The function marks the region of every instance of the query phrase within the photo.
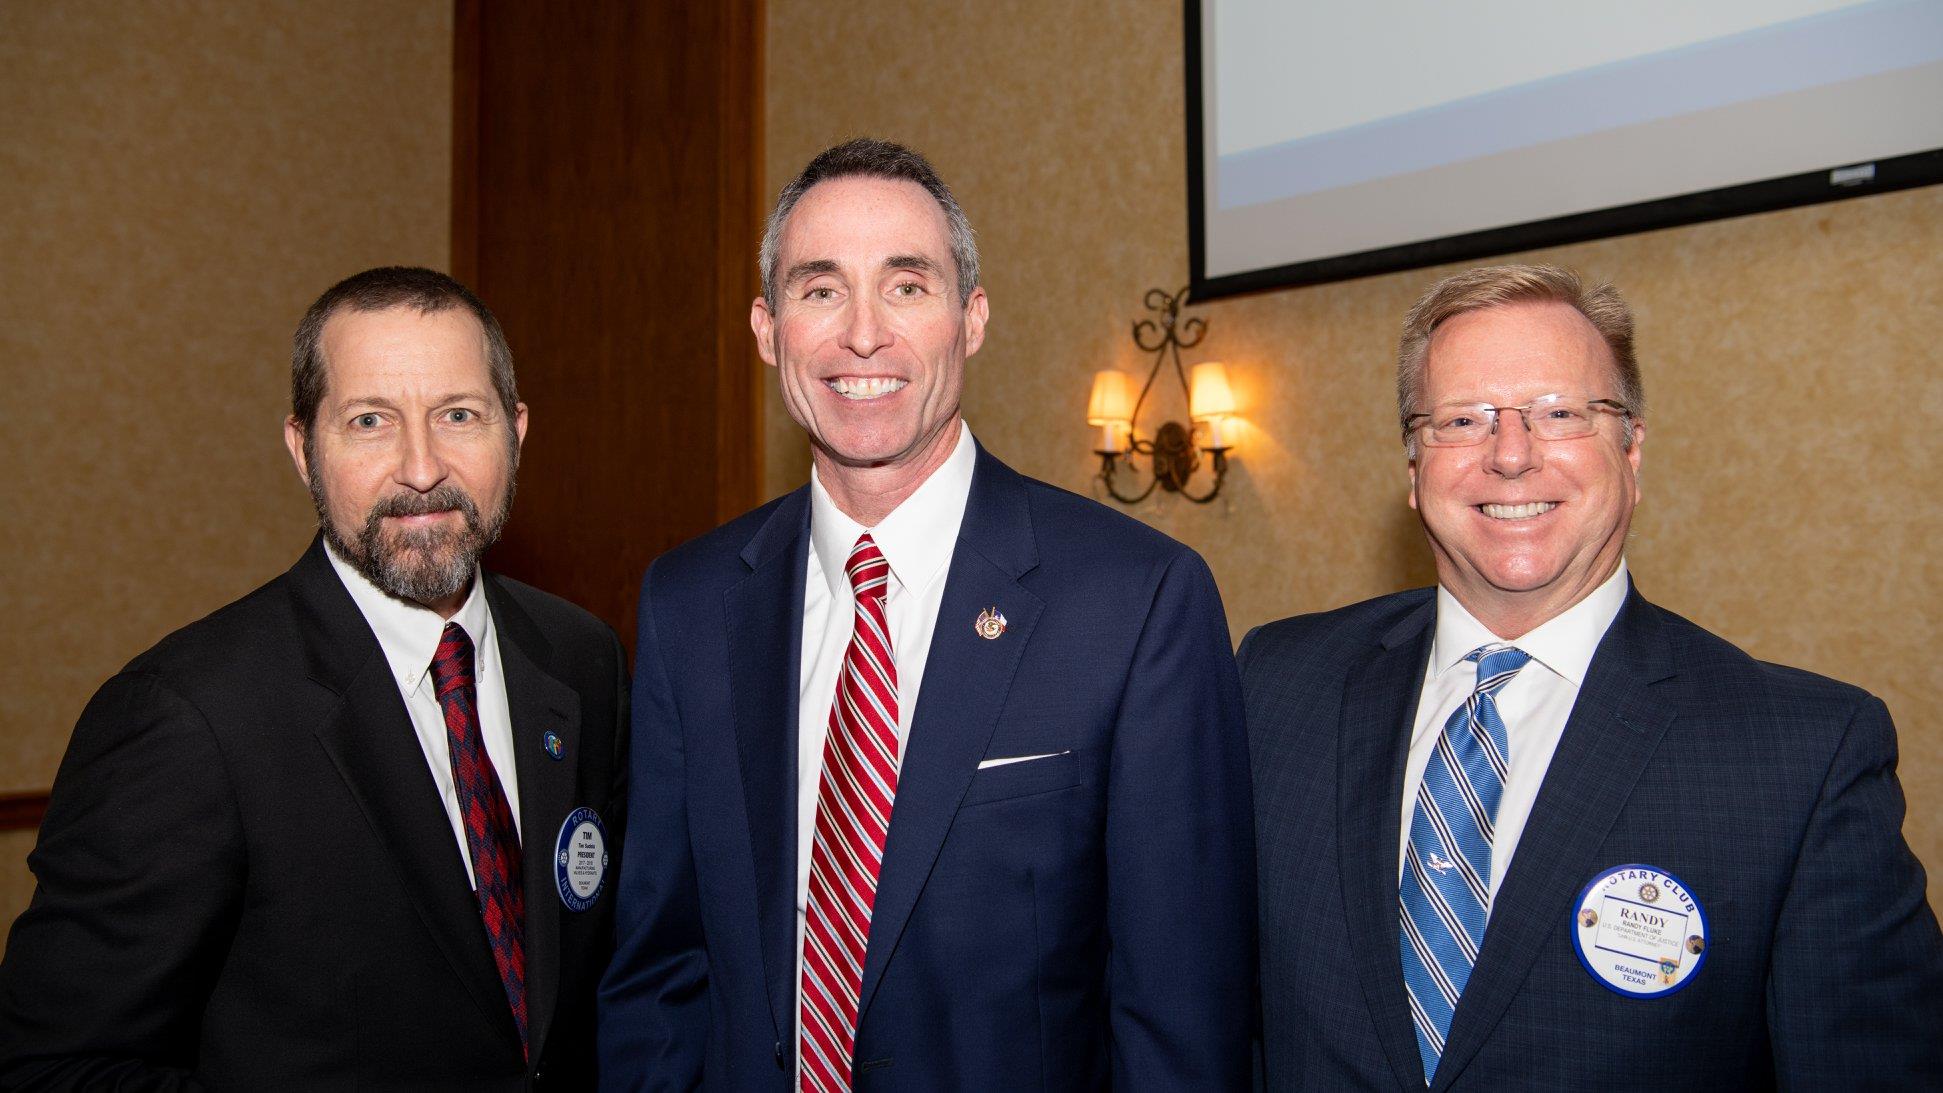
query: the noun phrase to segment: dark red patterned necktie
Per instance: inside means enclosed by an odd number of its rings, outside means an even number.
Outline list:
[[[477,711],[473,666],[473,644],[460,625],[448,622],[431,666],[436,692],[444,714],[454,783],[476,884],[475,893],[497,966],[525,1052],[527,1045],[527,1012],[524,985],[523,919],[523,883],[519,840],[507,799],[483,743]]]

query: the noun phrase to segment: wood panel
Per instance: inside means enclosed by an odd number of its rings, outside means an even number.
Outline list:
[[[747,324],[762,210],[761,7],[757,0],[699,4],[657,2],[510,3],[458,0],[454,44],[453,270],[496,311],[508,334],[531,419],[512,522],[489,562],[499,570],[576,601],[609,621],[631,645],[638,578],[657,554],[754,505],[759,500],[761,367]]]
[[[0,794],[0,831],[37,829],[44,815],[49,802],[49,795],[45,790],[35,792]]]

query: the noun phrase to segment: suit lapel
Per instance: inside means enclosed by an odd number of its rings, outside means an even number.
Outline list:
[[[396,870],[400,888],[414,905],[425,928],[488,1022],[502,1028],[505,1040],[517,1050],[518,1036],[452,829],[401,696],[374,634],[330,565],[319,539],[289,573],[308,655],[310,679],[342,697],[335,714],[314,728],[315,735],[346,783]]]
[[[1485,1042],[1525,980],[1549,934],[1566,926],[1578,888],[1600,864],[1593,859],[1674,717],[1671,705],[1651,699],[1650,686],[1676,674],[1672,650],[1657,610],[1631,590],[1621,612],[1600,642],[1494,904],[1478,962],[1454,1016],[1434,1088],[1449,1088]]]
[[[860,994],[860,1025],[998,720],[1018,664],[1045,605],[1017,579],[1038,564],[1023,480],[980,447],[967,507],[954,550],[909,737],[906,743],[872,915]],[[1007,627],[998,640],[982,639],[971,625],[980,612],[994,606],[1006,617]]]
[[[556,831],[575,805],[580,737],[579,695],[543,668],[551,661],[551,647],[540,631],[491,575],[485,577],[505,682],[513,739],[513,754],[520,804],[525,913],[524,942],[530,1055],[540,1058],[561,983],[561,905],[555,878]],[[550,758],[543,741],[548,730],[558,734],[564,747],[561,761]]]
[[[805,487],[787,496],[744,549],[741,557],[753,572],[725,593],[731,702],[756,885],[761,946],[771,1008],[778,1035],[795,1033],[796,807],[795,780],[803,598],[808,549],[809,491]]]
[[[1402,977],[1399,943],[1399,897],[1397,871],[1402,786],[1411,730],[1434,629],[1434,598],[1409,615],[1382,637],[1379,649],[1348,676],[1344,690],[1338,755],[1337,824],[1344,909],[1359,977],[1381,1043],[1401,1088],[1423,1088],[1423,1070]]]

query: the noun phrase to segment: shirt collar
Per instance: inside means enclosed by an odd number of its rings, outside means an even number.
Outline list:
[[[889,565],[896,583],[906,591],[926,588],[951,557],[968,500],[977,454],[968,425],[961,421],[959,437],[950,457],[874,528],[867,529],[842,512],[826,490],[814,465],[811,472],[811,535],[817,561],[834,596],[848,591],[847,561],[858,537],[868,530]]]
[[[1627,566],[1622,558],[1613,575],[1573,606],[1510,643],[1498,637],[1474,617],[1445,586],[1438,586],[1436,629],[1429,663],[1433,677],[1457,666],[1472,651],[1484,645],[1513,645],[1577,688],[1582,685],[1597,646],[1623,606],[1629,586]]]
[[[447,622],[431,609],[396,598],[381,590],[338,553],[327,541],[327,557],[377,638],[393,675],[405,693],[412,692],[429,669]],[[475,650],[475,679],[480,669],[479,658],[489,655],[493,624],[476,566],[469,596],[450,621],[458,623],[471,639]]]

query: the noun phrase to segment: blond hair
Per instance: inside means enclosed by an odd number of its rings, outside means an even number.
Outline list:
[[[1633,346],[1634,324],[1630,309],[1613,285],[1602,283],[1587,289],[1576,273],[1563,267],[1539,265],[1508,265],[1470,269],[1441,279],[1418,300],[1403,323],[1397,360],[1396,389],[1400,425],[1421,411],[1430,339],[1440,323],[1461,314],[1519,302],[1561,302],[1574,308],[1593,325],[1611,352],[1618,386],[1618,399],[1627,406],[1632,421],[1643,420],[1645,410],[1643,384]],[[1413,434],[1405,428],[1405,443],[1414,452]],[[1628,429],[1625,442],[1630,447],[1632,432]]]

